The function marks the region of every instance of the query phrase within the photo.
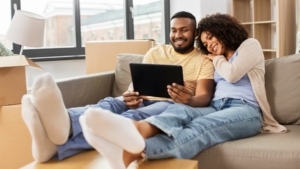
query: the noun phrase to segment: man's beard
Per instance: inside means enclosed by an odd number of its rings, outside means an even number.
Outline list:
[[[176,47],[171,41],[171,44],[176,52],[182,54],[184,54],[190,51],[194,48],[194,41],[192,41],[185,47]]]

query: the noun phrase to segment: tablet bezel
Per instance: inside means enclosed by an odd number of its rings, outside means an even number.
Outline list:
[[[141,63],[130,63],[131,78],[132,78],[133,87],[135,91],[139,92],[140,95],[146,96],[150,96],[161,97],[170,98],[170,97],[167,91],[167,85],[171,85],[172,83],[176,83],[182,85],[184,85],[183,73],[182,66],[180,65],[155,64]]]

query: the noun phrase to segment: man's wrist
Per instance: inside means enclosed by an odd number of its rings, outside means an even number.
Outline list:
[[[193,100],[194,97],[192,95],[189,100],[187,105],[192,106]]]

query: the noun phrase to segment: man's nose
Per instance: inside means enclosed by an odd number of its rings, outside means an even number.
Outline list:
[[[182,34],[179,30],[175,35],[175,37],[182,37]]]

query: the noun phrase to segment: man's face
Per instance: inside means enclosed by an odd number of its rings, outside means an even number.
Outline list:
[[[183,54],[191,52],[194,48],[194,43],[197,32],[196,33],[195,24],[191,19],[187,18],[175,18],[171,20],[170,43],[171,42],[172,45],[176,52]]]

